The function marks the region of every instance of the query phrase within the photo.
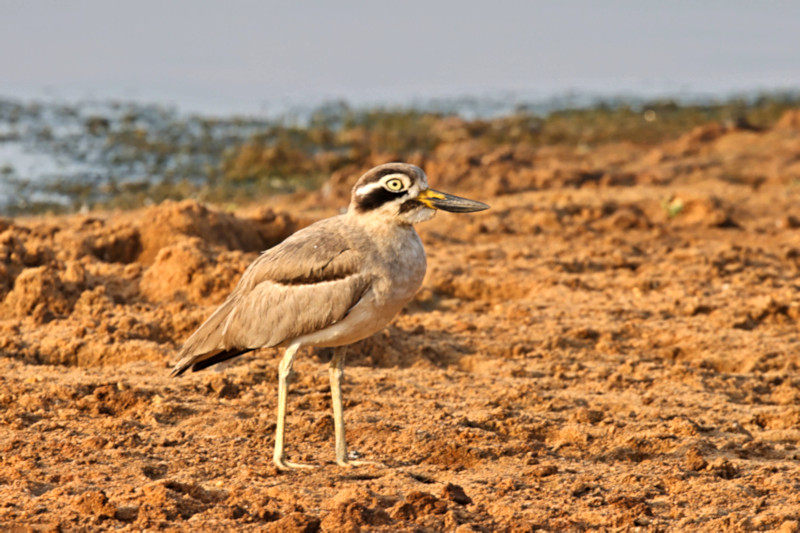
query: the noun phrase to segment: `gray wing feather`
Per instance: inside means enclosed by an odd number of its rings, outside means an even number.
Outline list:
[[[185,342],[180,354],[181,358],[173,371],[173,376],[179,374],[191,366],[222,352],[276,346],[286,341],[324,328],[341,320],[370,287],[371,278],[362,272],[363,261],[360,253],[342,233],[340,226],[335,218],[324,220],[296,233],[280,244],[264,253],[250,265],[228,298]]]
[[[368,286],[366,276],[358,274],[340,280],[323,282],[312,285],[277,285],[268,281],[262,282],[246,294],[229,313],[222,330],[223,345],[227,346],[246,347],[276,346],[287,340],[322,329],[342,319],[363,295]]]

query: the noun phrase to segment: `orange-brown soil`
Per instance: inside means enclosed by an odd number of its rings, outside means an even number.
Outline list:
[[[418,296],[384,331],[352,347],[348,361],[344,400],[350,450],[386,466],[343,469],[333,465],[333,433],[325,350],[302,354],[290,392],[288,455],[321,466],[313,471],[277,472],[271,460],[275,423],[277,350],[259,350],[224,367],[173,379],[166,377],[182,340],[222,301],[252,258],[296,229],[345,205],[349,185],[361,169],[338,173],[322,191],[272,199],[267,205],[230,213],[187,200],[130,212],[0,221],[0,523],[3,530],[141,530],[366,531],[771,530],[800,531],[800,114],[795,112],[767,131],[755,132],[709,125],[656,148],[622,144],[578,148],[514,146],[486,149],[480,140],[454,140],[419,160],[434,187],[491,203],[492,210],[474,215],[442,214],[419,228],[429,254],[428,276]]]

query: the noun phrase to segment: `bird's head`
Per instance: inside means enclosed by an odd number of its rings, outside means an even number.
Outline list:
[[[480,211],[490,208],[486,204],[437,191],[428,187],[427,177],[422,169],[413,165],[402,163],[387,163],[373,168],[361,176],[352,191],[349,211],[359,215],[375,215],[407,224],[412,224],[432,219],[437,209],[460,213]]]

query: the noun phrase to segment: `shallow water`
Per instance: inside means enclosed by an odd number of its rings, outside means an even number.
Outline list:
[[[11,214],[46,208],[74,208],[104,200],[121,186],[137,185],[144,188],[170,180],[202,181],[208,177],[207,168],[217,168],[224,149],[241,142],[266,125],[266,121],[213,120],[183,115],[174,109],[134,103],[92,102],[73,105],[0,101],[0,214]]]

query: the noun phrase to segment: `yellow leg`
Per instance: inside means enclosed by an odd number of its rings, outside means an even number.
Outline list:
[[[285,460],[284,453],[285,425],[285,421],[288,393],[288,384],[292,375],[292,369],[294,358],[299,346],[293,344],[288,347],[283,358],[279,364],[278,409],[276,427],[275,446],[273,460],[277,468],[281,470],[288,470],[298,468],[313,468],[313,465],[308,465],[290,462]]]
[[[335,435],[335,445],[336,463],[340,466],[347,467],[365,465],[371,465],[384,466],[379,463],[368,461],[359,461],[349,460],[347,456],[347,448],[346,444],[341,385],[344,373],[344,367],[346,347],[337,347],[334,351],[329,370],[334,421]]]

